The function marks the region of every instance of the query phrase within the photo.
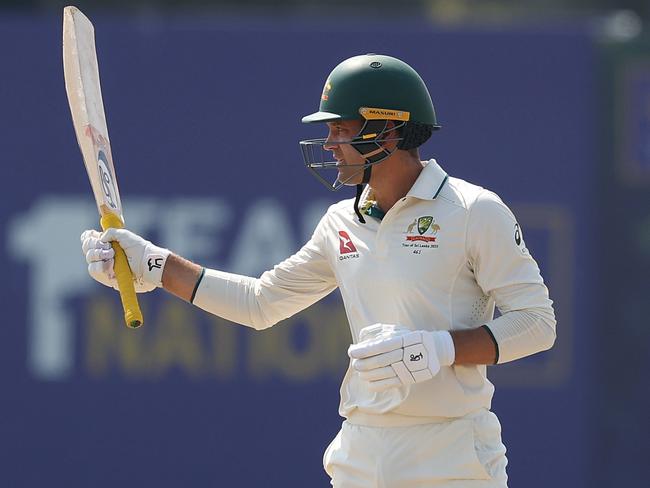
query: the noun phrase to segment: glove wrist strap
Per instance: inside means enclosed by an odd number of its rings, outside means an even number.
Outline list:
[[[435,338],[434,342],[441,366],[451,366],[455,360],[455,346],[451,334],[447,331],[436,331],[434,338]]]

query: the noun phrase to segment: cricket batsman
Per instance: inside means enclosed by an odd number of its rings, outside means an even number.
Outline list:
[[[327,126],[327,137],[300,142],[306,166],[331,190],[355,185],[357,197],[331,205],[309,240],[297,253],[256,278],[201,267],[124,229],[110,229],[102,234],[90,229],[80,236],[91,277],[115,289],[111,241],[118,241],[128,258],[139,293],[160,287],[217,316],[260,330],[293,315],[339,288],[344,302],[353,342],[348,351],[350,363],[342,384],[339,413],[346,421],[324,453],[324,467],[335,488],[506,488],[506,459],[499,420],[490,410],[494,388],[486,376],[486,365],[506,363],[551,348],[556,338],[554,311],[538,267],[525,245],[521,228],[511,211],[494,192],[451,176],[433,159],[422,161],[418,149],[439,127],[429,91],[415,70],[402,61],[385,55],[368,54],[349,58],[334,68],[324,84],[319,110],[301,121]],[[501,314],[494,319],[495,305]]]

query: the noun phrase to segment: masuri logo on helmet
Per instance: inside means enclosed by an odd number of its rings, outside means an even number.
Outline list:
[[[408,121],[410,118],[410,112],[399,110],[392,110],[377,108],[361,107],[359,109],[359,113],[364,119],[369,120],[379,120],[384,119],[393,120]]]

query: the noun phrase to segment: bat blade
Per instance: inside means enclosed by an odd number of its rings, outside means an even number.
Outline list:
[[[94,27],[88,18],[76,7],[69,6],[64,8],[63,31],[63,59],[65,84],[74,127],[76,135],[100,215],[102,228],[121,228],[124,224],[122,208],[113,161],[103,103],[95,44]],[[123,250],[115,242],[111,244],[115,252],[115,271],[127,325],[133,328],[142,326],[143,320],[134,288],[133,277]]]
[[[93,26],[89,19],[75,7],[66,7],[64,11],[63,36],[63,52],[65,84],[76,135],[100,214],[114,213],[124,222],[122,208],[112,156],[102,97]]]

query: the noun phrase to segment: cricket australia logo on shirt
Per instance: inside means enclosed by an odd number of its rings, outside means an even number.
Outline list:
[[[401,246],[408,248],[413,248],[418,250],[424,248],[438,248],[437,239],[437,235],[441,228],[432,216],[422,216],[414,219],[408,226],[405,233],[406,234],[404,243],[403,241]],[[414,253],[419,254],[415,249]]]
[[[338,231],[340,252],[339,259],[341,261],[352,258],[358,258],[359,254],[354,244],[346,231]]]

